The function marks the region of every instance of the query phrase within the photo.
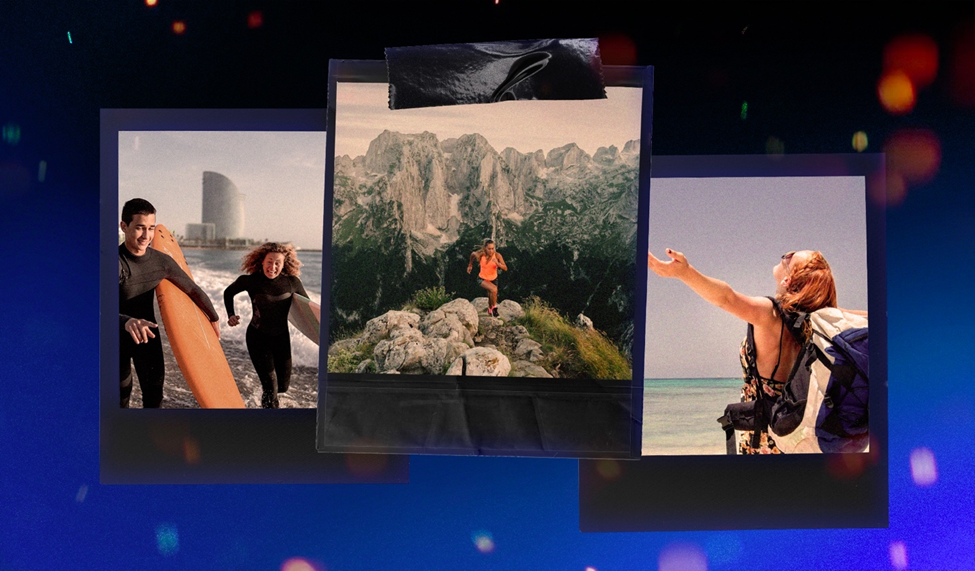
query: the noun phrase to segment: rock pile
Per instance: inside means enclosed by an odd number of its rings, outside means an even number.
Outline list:
[[[409,311],[390,311],[367,322],[363,333],[357,337],[335,342],[329,349],[329,357],[335,357],[344,352],[371,349],[370,354],[356,368],[356,372],[378,372],[386,374],[403,374],[460,375],[463,371],[472,376],[552,377],[552,373],[543,366],[545,356],[541,344],[530,338],[528,330],[512,322],[526,314],[519,304],[508,299],[499,304],[497,318],[487,314],[487,298],[477,298],[472,301],[457,298],[428,313],[417,309]]]

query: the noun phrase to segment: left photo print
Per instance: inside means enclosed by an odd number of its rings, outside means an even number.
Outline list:
[[[322,283],[322,236],[325,133],[320,131],[118,131],[119,403],[120,408],[315,408],[317,403],[319,306]]]

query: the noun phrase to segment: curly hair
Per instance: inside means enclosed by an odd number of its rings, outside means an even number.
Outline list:
[[[814,251],[804,263],[792,265],[789,274],[789,284],[785,291],[777,296],[779,302],[783,310],[787,312],[804,312],[809,313],[825,307],[837,307],[837,296],[835,282],[829,265],[820,251]]]
[[[241,271],[249,274],[257,273],[262,271],[262,265],[267,254],[272,253],[277,253],[284,254],[285,259],[281,274],[295,276],[299,276],[302,263],[298,259],[294,247],[289,243],[282,243],[268,242],[259,246],[252,250],[243,257],[241,267]]]

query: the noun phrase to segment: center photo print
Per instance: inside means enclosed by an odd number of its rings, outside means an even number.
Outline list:
[[[643,387],[633,381],[634,314],[643,310],[637,295],[639,212],[645,207],[646,179],[650,115],[643,68],[608,70],[605,100],[525,101],[389,110],[390,89],[382,62],[333,62],[327,158],[326,187],[326,260],[329,318],[322,325],[322,364],[318,443],[322,451],[599,457],[627,457],[639,453],[639,432],[632,416],[634,393]]]

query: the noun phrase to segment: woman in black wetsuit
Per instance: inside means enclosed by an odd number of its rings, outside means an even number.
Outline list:
[[[308,296],[299,278],[301,262],[297,258],[294,248],[289,244],[269,243],[257,247],[244,257],[241,268],[248,275],[242,275],[224,290],[224,299],[228,317],[228,325],[232,327],[241,323],[234,310],[234,296],[246,291],[252,299],[253,315],[246,332],[246,343],[248,351],[261,382],[263,390],[261,402],[263,408],[279,408],[278,394],[288,390],[292,367],[292,360],[288,319],[293,293]]]

